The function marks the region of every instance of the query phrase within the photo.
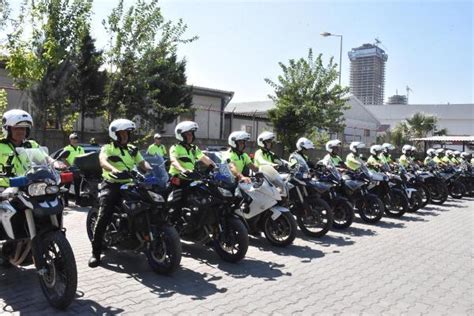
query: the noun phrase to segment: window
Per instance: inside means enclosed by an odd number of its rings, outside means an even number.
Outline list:
[[[241,126],[241,130],[242,130],[246,132],[251,136],[252,136],[252,126],[250,125],[243,125]]]
[[[364,136],[366,137],[370,137],[370,130],[368,129],[364,129]]]

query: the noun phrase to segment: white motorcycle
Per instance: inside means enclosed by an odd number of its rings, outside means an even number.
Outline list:
[[[248,224],[250,234],[259,235],[262,231],[269,242],[273,245],[283,247],[291,244],[294,240],[296,236],[297,224],[289,209],[280,205],[282,198],[288,198],[288,189],[284,182],[276,170],[271,165],[264,165],[259,167],[259,171],[252,180],[252,183],[239,183],[238,187],[235,192],[236,196],[241,197],[242,201],[236,210],[236,214],[244,218]]]
[[[72,182],[72,173],[59,174],[51,165],[53,161],[48,157],[46,148],[17,148],[15,155],[27,172],[22,176],[10,178],[10,187],[4,190],[0,195],[0,215],[1,223],[0,230],[1,250],[0,255],[3,265],[26,266],[34,263],[39,274],[39,278],[42,290],[47,299],[52,306],[59,309],[65,309],[73,300],[77,289],[77,271],[75,259],[71,246],[65,236],[65,230],[63,226],[63,212],[64,206],[60,198],[60,182]],[[12,165],[3,165],[3,176],[12,177]]]

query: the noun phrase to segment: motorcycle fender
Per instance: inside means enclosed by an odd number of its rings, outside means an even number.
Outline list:
[[[2,223],[2,225],[5,231],[9,238],[14,239],[15,239],[15,237],[11,221],[11,219],[16,213],[16,211],[11,204],[7,201],[4,201],[0,203],[0,219]]]
[[[413,188],[409,188],[405,189],[405,190],[408,197],[409,198],[411,198],[413,192],[416,192],[417,190]]]
[[[246,219],[242,216],[238,214],[234,213],[231,216],[242,221],[247,229],[248,230],[250,230],[250,227]]]
[[[272,220],[276,220],[281,214],[281,213],[285,212],[289,212],[290,211],[286,208],[281,206],[274,206],[269,209],[272,211],[272,215],[271,216]]]

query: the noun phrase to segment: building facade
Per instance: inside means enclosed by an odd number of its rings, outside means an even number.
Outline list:
[[[266,130],[274,131],[268,118],[267,111],[275,107],[273,101],[269,100],[267,101],[235,103],[230,103],[226,110],[226,128],[226,135],[235,130],[244,130],[250,133],[251,139],[255,141],[258,134]],[[351,96],[348,101],[350,108],[343,113],[346,126],[342,135],[332,135],[338,137],[347,144],[353,141],[361,141],[368,145],[375,144],[377,133],[380,123],[375,116],[367,110],[361,102],[355,96]]]
[[[417,113],[423,113],[427,115],[431,115],[436,116],[438,120],[437,125],[438,129],[446,128],[448,131],[448,135],[474,135],[474,104],[439,104],[385,105],[378,105],[364,106],[370,112],[383,124],[388,125],[393,128],[400,122],[405,120]]]
[[[384,50],[373,44],[364,44],[361,46],[353,49],[348,53],[351,64],[350,69],[350,85],[351,93],[359,99],[364,104],[383,104],[384,98],[385,72],[385,64],[388,58],[388,56]]]

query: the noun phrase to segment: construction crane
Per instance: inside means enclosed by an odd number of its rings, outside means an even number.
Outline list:
[[[376,46],[380,46],[379,45],[383,47],[385,50],[386,51],[388,51],[387,47],[381,43],[383,42],[378,38],[377,37],[374,39],[375,41],[374,45]]]

